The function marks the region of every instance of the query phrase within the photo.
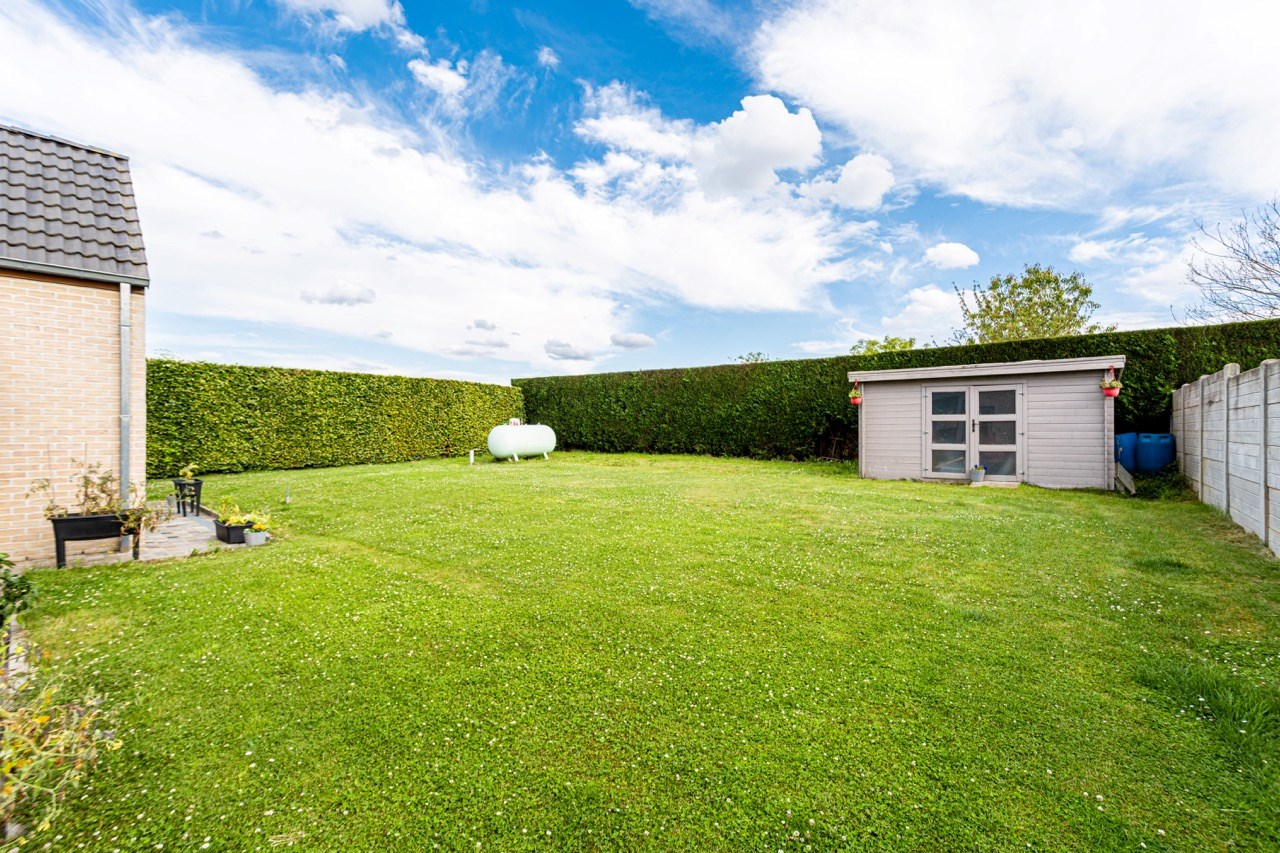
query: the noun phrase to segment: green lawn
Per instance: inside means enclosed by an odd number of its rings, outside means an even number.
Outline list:
[[[1280,573],[1258,544],[1198,503],[1137,501],[1108,494],[859,481],[847,466],[578,453],[519,463],[468,465],[462,460],[207,478],[206,504],[230,494],[245,507],[271,507],[289,530],[271,546],[160,564],[38,572],[39,604],[24,622],[74,686],[96,685],[118,708],[124,748],[109,755],[55,824],[56,849],[266,850],[289,841],[299,850],[958,850],[1274,849],[1280,837]]]

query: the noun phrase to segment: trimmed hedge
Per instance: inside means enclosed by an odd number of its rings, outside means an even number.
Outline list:
[[[518,379],[529,421],[548,424],[556,431],[560,447],[613,452],[629,451],[785,458],[856,457],[856,410],[847,402],[849,371],[1125,354],[1124,387],[1116,406],[1117,429],[1167,432],[1172,389],[1235,361],[1248,370],[1267,358],[1280,357],[1280,319],[1202,327],[1182,327],[978,345],[943,347],[869,355],[650,371]]]
[[[462,454],[473,448],[484,447],[489,429],[514,417],[524,417],[519,389],[450,380],[152,359],[147,364],[147,476],[170,477],[190,461],[207,473],[394,462]]]

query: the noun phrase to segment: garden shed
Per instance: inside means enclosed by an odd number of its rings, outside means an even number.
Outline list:
[[[144,300],[149,277],[127,159],[122,155],[0,124],[0,323],[6,343],[0,355],[0,397],[5,415],[0,424],[0,549],[20,563],[53,562],[54,542],[50,524],[43,517],[40,498],[26,496],[34,479],[49,478],[63,484],[57,496],[64,505],[74,501],[66,479],[76,471],[71,460],[100,464],[127,482],[145,480],[145,401]],[[76,543],[99,551],[117,542]]]
[[[972,466],[984,465],[987,481],[1030,484],[1062,488],[1114,488],[1114,399],[1105,395],[1099,385],[1112,367],[1118,375],[1126,363],[1123,355],[850,372],[847,377],[864,391],[859,414],[859,457],[862,476],[873,479],[967,480]]]

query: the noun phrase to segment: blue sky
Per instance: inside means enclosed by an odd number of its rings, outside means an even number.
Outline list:
[[[1195,297],[1184,276],[1197,221],[1224,222],[1280,193],[1280,80],[1269,57],[1280,15],[1274,2],[917,2],[858,4],[826,0],[721,4],[708,0],[577,3],[426,3],[389,0],[205,0],[201,2],[4,0],[0,23],[0,120],[129,154],[153,276],[147,331],[149,349],[188,358],[505,381],[514,376],[722,363],[749,351],[787,358],[843,353],[860,338],[890,334],[945,341],[959,320],[954,291],[1037,262],[1080,272],[1095,285],[1101,320],[1125,327],[1168,325]]]

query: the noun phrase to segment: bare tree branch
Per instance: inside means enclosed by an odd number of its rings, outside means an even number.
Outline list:
[[[1197,254],[1188,263],[1187,280],[1200,290],[1202,303],[1189,311],[1189,316],[1205,320],[1223,320],[1266,319],[1280,316],[1280,197],[1252,212],[1242,211],[1242,217],[1226,226],[1219,224],[1212,230],[1198,222],[1200,235],[1192,242]]]

